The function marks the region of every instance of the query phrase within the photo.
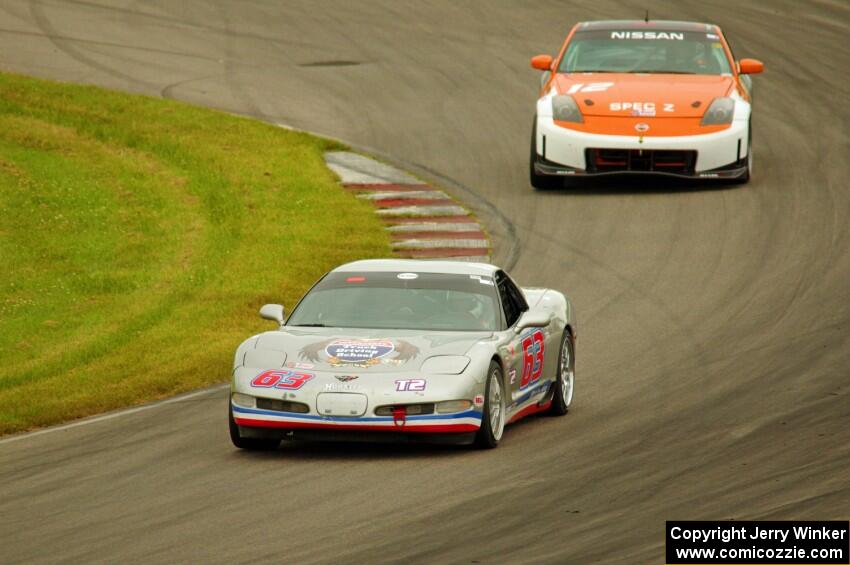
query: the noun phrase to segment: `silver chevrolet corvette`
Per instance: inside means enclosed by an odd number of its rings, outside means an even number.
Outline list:
[[[390,260],[365,260],[342,265],[318,280],[286,319],[281,304],[263,305],[260,315],[279,324],[279,328],[246,339],[236,350],[228,412],[230,435],[235,446],[244,449],[275,449],[283,439],[393,441],[399,440],[473,444],[486,448],[497,447],[506,425],[533,413],[567,414],[574,392],[576,323],[572,304],[562,293],[552,289],[518,287],[504,271],[489,264],[442,261]]]

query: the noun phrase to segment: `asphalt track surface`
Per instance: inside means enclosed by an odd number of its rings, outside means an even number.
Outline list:
[[[520,282],[566,289],[580,312],[576,408],[564,419],[534,418],[509,428],[500,449],[488,452],[401,446],[286,445],[271,455],[239,452],[227,440],[223,388],[138,412],[0,443],[0,562],[347,561],[661,563],[666,519],[847,519],[850,508],[850,206],[848,155],[850,8],[845,1],[673,2],[368,2],[5,0],[0,4],[0,69],[174,98],[327,134],[376,151],[446,187],[474,207],[495,235],[497,261],[511,268]],[[537,75],[528,65],[530,55],[556,51],[572,22],[585,19],[641,17],[645,6],[657,17],[714,21],[724,27],[738,55],[764,59],[767,72],[756,78],[755,179],[745,187],[618,180],[541,195],[528,187],[526,162]]]

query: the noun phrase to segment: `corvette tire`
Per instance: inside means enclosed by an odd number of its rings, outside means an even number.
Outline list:
[[[267,451],[277,449],[280,443],[278,440],[274,440],[258,438],[242,438],[239,433],[238,425],[235,422],[232,414],[232,410],[228,402],[228,417],[230,438],[234,446],[241,449],[260,451]]]
[[[559,416],[567,414],[571,405],[574,394],[575,372],[575,345],[574,340],[569,330],[565,330],[560,350],[558,364],[558,373],[554,387],[554,393],[552,403],[549,409],[549,414]]]
[[[529,168],[530,183],[536,190],[551,190],[563,187],[563,179],[554,176],[540,175],[535,172],[534,165],[537,159],[536,142],[536,124],[537,118],[535,117],[533,123],[530,147]]]
[[[485,388],[485,402],[483,408],[482,423],[476,438],[476,446],[485,449],[491,449],[497,447],[504,431],[506,414],[505,390],[502,372],[500,365],[492,360],[488,370]]]

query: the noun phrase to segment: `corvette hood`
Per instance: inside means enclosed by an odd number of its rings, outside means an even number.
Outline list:
[[[492,332],[452,332],[401,330],[378,330],[315,328],[285,329],[281,331],[268,332],[257,337],[256,348],[286,353],[286,367],[312,371],[351,371],[382,373],[397,371],[417,371],[428,357],[442,355],[465,355],[478,341],[492,337]]]
[[[572,94],[584,116],[624,117],[635,116],[684,118],[701,117],[714,98],[728,95],[734,84],[733,77],[714,75],[667,75],[603,73],[585,74],[558,74],[553,83],[559,94]]]

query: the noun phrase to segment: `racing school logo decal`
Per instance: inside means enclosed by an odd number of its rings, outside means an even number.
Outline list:
[[[338,340],[334,341],[325,347],[325,352],[330,359],[335,359],[345,363],[355,363],[366,362],[378,359],[394,351],[395,347],[392,341],[379,339],[377,340]]]
[[[409,361],[419,354],[419,348],[403,340],[377,339],[340,339],[328,340],[311,344],[305,347],[298,354],[303,359],[315,362],[320,361],[322,352],[326,358],[325,362],[334,367],[352,366],[362,368],[367,368],[380,364],[389,364],[400,365]]]

